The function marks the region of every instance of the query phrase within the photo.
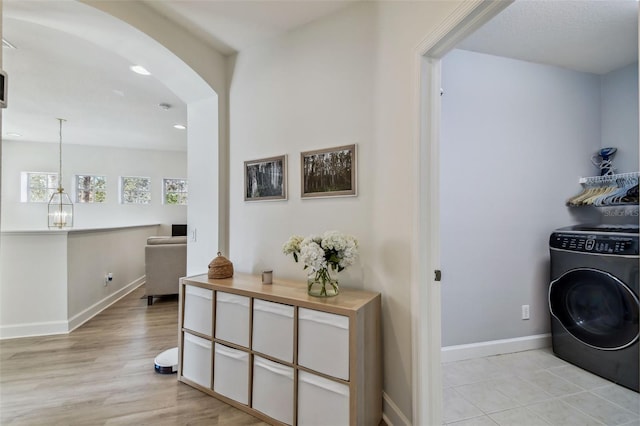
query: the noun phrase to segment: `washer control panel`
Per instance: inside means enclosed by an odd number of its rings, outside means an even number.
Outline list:
[[[626,255],[638,255],[638,236],[611,235],[593,234],[582,234],[559,232],[555,232],[551,234],[549,243],[551,248],[580,252],[599,254]]]

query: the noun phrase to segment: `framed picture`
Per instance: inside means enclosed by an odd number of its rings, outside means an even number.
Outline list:
[[[245,188],[245,193],[244,197],[245,201],[282,200],[287,200],[287,155],[280,156],[244,162]]]
[[[356,181],[356,144],[305,152],[301,152],[301,198],[307,198],[337,196],[357,196]]]

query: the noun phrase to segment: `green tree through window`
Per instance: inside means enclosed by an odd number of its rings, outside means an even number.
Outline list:
[[[106,177],[102,176],[86,175],[76,175],[76,203],[102,203],[106,201]]]
[[[151,179],[147,177],[121,177],[121,202],[124,204],[151,204]]]
[[[163,179],[163,183],[164,203],[171,205],[187,205],[188,193],[188,185],[186,179]]]
[[[54,192],[56,192],[58,184],[58,173],[22,172],[22,192],[21,201],[32,203],[47,203]]]

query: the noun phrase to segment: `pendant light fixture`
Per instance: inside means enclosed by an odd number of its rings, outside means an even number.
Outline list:
[[[51,229],[60,229],[73,227],[73,204],[68,194],[65,193],[62,187],[62,126],[65,119],[58,118],[59,124],[59,163],[58,186],[56,192],[52,194],[48,204],[48,227]]]

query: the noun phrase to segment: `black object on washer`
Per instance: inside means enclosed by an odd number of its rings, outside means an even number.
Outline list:
[[[550,235],[551,281],[548,292],[548,299],[551,315],[551,324],[553,351],[559,357],[575,365],[614,382],[639,392],[639,282],[638,226],[577,225],[558,229]]]

